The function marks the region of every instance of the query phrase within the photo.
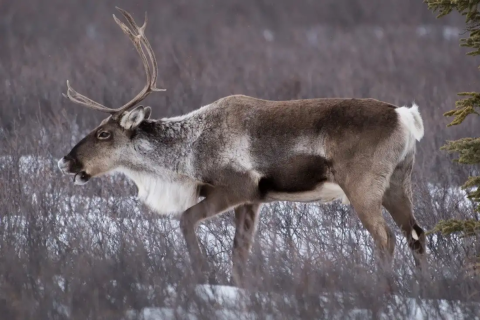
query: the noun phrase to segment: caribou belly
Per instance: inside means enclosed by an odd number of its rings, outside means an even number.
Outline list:
[[[313,189],[308,191],[288,192],[281,192],[273,191],[268,193],[265,198],[270,201],[281,201],[304,202],[309,202],[318,201],[326,203],[336,200],[341,200],[345,204],[349,204],[349,200],[343,190],[338,184],[330,182],[323,182]]]

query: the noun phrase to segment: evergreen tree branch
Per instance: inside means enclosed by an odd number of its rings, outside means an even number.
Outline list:
[[[468,179],[462,187],[464,189],[471,189],[473,190],[468,191],[468,198],[475,202],[480,203],[480,176],[472,176],[474,177],[469,177]],[[476,209],[477,212],[480,212],[480,204]]]
[[[463,138],[458,140],[452,141],[447,141],[447,144],[442,147],[441,146],[441,150],[445,150],[451,153],[459,153],[459,158],[453,161],[463,164],[471,164],[471,165],[480,163],[480,138]]]
[[[480,108],[480,94],[475,92],[462,92],[457,95],[464,96],[470,96],[469,98],[463,99],[456,102],[456,108],[445,113],[444,112],[444,116],[453,116],[454,118],[452,122],[448,126],[458,125],[463,122],[468,115],[473,114],[480,115],[474,108]]]
[[[460,40],[460,46],[474,49],[466,54],[473,56],[480,55],[480,15],[479,8],[480,0],[423,0],[433,12],[439,12],[438,18],[445,16],[455,10],[465,17],[466,29],[469,33],[469,36]],[[480,138],[464,138],[456,141],[450,141],[444,146],[441,149],[451,152],[459,153],[459,158],[454,161],[464,164],[476,164],[480,163]],[[440,221],[428,234],[439,232],[446,236],[455,233],[460,233],[462,237],[480,235],[480,221],[474,220],[463,220],[452,219]],[[458,94],[467,98],[457,101],[454,109],[447,112],[443,115],[455,117],[448,126],[458,125],[464,121],[466,117],[472,114],[479,115],[478,109],[480,106],[480,93],[472,92],[465,92]],[[462,188],[468,190],[468,198],[477,203],[480,203],[480,176],[473,176],[468,179]],[[480,213],[480,206],[476,206],[476,210]]]
[[[448,220],[443,220],[437,223],[433,229],[426,232],[427,235],[435,233],[440,233],[445,236],[454,234],[459,233],[461,238],[473,236],[480,234],[480,221],[474,220],[473,219],[467,220],[450,219]]]
[[[475,49],[467,54],[470,55],[476,55],[480,54],[480,15],[479,8],[480,0],[423,0],[433,12],[439,12],[437,18],[447,15],[453,11],[456,10],[462,15],[466,17],[466,23],[467,25],[466,30],[470,33],[469,37],[461,40],[461,46]]]

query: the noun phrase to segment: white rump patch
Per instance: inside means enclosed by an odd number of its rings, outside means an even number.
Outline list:
[[[412,108],[402,107],[394,109],[398,114],[400,123],[404,130],[405,134],[405,146],[403,151],[400,157],[400,161],[404,159],[408,153],[415,149],[416,140],[420,141],[424,134],[423,122],[419,112],[417,104],[413,104]]]
[[[411,108],[404,107],[396,108],[395,110],[399,115],[400,121],[407,130],[409,132],[410,132],[417,141],[420,141],[424,135],[424,130],[423,121],[419,112],[418,107],[414,102]]]
[[[125,168],[123,168],[116,171],[124,174],[135,182],[137,186],[139,199],[150,208],[159,214],[179,214],[194,205],[198,202],[198,197],[197,186],[195,182],[176,177],[172,177],[167,174],[164,176],[133,171]]]

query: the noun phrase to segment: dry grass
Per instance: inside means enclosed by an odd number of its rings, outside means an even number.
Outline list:
[[[68,78],[77,90],[112,107],[129,100],[143,84],[143,75],[134,50],[110,18],[115,4],[131,11],[138,20],[146,9],[151,20],[147,32],[159,60],[159,85],[169,91],[151,96],[145,101],[153,107],[155,118],[182,114],[228,94],[239,93],[275,100],[335,96],[372,97],[397,104],[408,104],[414,100],[420,105],[427,131],[420,145],[415,172],[415,212],[421,224],[430,229],[439,219],[476,217],[472,207],[465,204],[463,196],[448,191],[459,185],[473,168],[456,166],[440,148],[446,140],[475,134],[475,122],[447,129],[442,113],[453,107],[457,91],[474,90],[479,84],[475,58],[466,58],[454,39],[445,38],[443,28],[419,1],[324,1],[320,2],[268,1],[209,1],[206,5],[191,1],[161,2],[94,1],[70,2],[51,0],[47,2],[19,1],[0,2],[0,157],[10,156],[0,167],[0,311],[14,319],[68,319],[58,305],[68,306],[71,319],[119,319],[126,310],[154,306],[198,307],[199,318],[211,319],[215,305],[194,298],[187,254],[174,221],[158,219],[141,206],[120,204],[118,199],[135,194],[132,185],[121,178],[101,179],[79,189],[57,171],[54,160],[63,155],[83,134],[96,125],[102,115],[73,106],[61,96]],[[403,307],[409,297],[471,301],[479,301],[478,282],[464,270],[471,252],[478,249],[479,241],[430,237],[428,247],[431,270],[428,281],[412,273],[412,262],[405,242],[399,240],[395,264],[398,301],[383,297],[379,274],[372,271],[373,252],[361,249],[372,244],[351,208],[335,205],[317,207],[290,204],[265,207],[249,266],[251,273],[247,288],[270,295],[265,301],[253,294],[244,298],[249,310],[258,312],[260,318],[272,313],[280,318],[330,318],[333,312],[348,313],[353,307],[384,311],[396,318],[406,318]],[[200,231],[218,283],[228,283],[233,222],[229,214],[207,223]],[[35,160],[27,173],[21,164],[26,155],[48,159],[46,163]],[[466,308],[461,309],[467,319],[479,310]],[[349,301],[339,301],[338,292],[350,293]],[[169,288],[173,286],[179,294],[172,303]],[[442,312],[440,306],[429,315],[438,319]],[[290,303],[282,303],[284,294],[293,297]],[[422,26],[432,27],[427,35],[422,35]],[[457,18],[441,21],[456,26]],[[320,301],[320,296],[330,296],[328,302]],[[432,194],[431,183],[439,190]]]

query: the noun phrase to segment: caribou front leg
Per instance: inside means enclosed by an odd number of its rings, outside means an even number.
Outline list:
[[[246,265],[255,234],[259,210],[260,212],[260,204],[246,204],[235,208],[235,219],[236,229],[233,246],[232,255],[232,283],[238,287],[245,285],[245,271]]]
[[[202,252],[199,245],[198,239],[195,233],[196,228],[201,221],[224,212],[242,203],[242,198],[234,193],[223,190],[214,189],[200,202],[182,213],[180,221],[180,226],[186,243],[193,269],[200,282],[206,282],[209,272],[208,263],[205,256]]]

